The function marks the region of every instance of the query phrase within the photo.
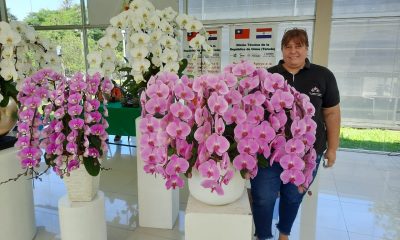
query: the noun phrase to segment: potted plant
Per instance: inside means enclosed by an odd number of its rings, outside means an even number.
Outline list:
[[[144,169],[147,173],[161,175],[165,180],[167,189],[181,188],[184,184],[182,173],[189,177],[189,189],[191,190],[191,181],[195,176],[201,179],[193,187],[202,186],[204,191],[198,194],[191,191],[193,196],[204,202],[212,204],[224,204],[235,200],[241,196],[244,188],[232,194],[225,191],[235,175],[247,178],[256,176],[259,167],[267,167],[277,161],[284,169],[281,178],[284,183],[293,182],[301,190],[308,187],[312,179],[312,172],[316,165],[316,155],[313,145],[315,138],[316,125],[312,118],[315,110],[308,97],[298,92],[286,82],[282,75],[269,73],[264,69],[257,69],[252,63],[242,62],[225,68],[223,73],[215,75],[203,75],[190,79],[184,75],[181,79],[175,73],[161,73],[149,80],[147,90],[141,94],[142,118],[140,123],[141,137],[141,157],[145,163]],[[228,195],[227,200],[217,196]],[[204,196],[207,192],[217,193]]]
[[[89,72],[101,72],[110,77],[115,71],[124,74],[122,87],[125,88],[128,96],[133,103],[133,107],[139,107],[139,99],[140,91],[144,89],[150,77],[164,71],[177,73],[180,77],[189,62],[180,56],[180,43],[183,30],[196,37],[191,37],[189,44],[195,53],[190,61],[196,61],[199,57],[203,57],[205,66],[208,66],[209,62],[205,57],[213,55],[213,50],[211,46],[207,44],[207,34],[201,22],[192,17],[185,14],[179,14],[170,7],[160,10],[156,9],[150,1],[146,0],[133,0],[125,10],[110,20],[111,26],[107,28],[105,36],[99,40],[99,44],[100,50],[92,52],[88,55],[90,66]],[[124,38],[124,59],[118,56],[117,51],[118,45]]]
[[[0,63],[0,107],[7,113],[0,117],[0,136],[6,135],[15,125],[17,119],[16,114],[17,110],[16,97],[21,85],[23,79],[42,67],[51,68],[57,71],[61,71],[61,62],[56,53],[56,48],[46,40],[40,37],[36,31],[25,23],[17,21],[11,21],[10,23],[4,22],[0,22],[0,52],[1,56]]]
[[[99,111],[100,102],[97,98],[99,92],[108,95],[114,86],[108,78],[103,78],[97,73],[91,76],[78,73],[69,79],[60,74],[48,69],[42,69],[30,77],[26,78],[17,97],[21,104],[18,114],[18,139],[15,145],[19,150],[17,155],[21,160],[21,165],[25,170],[24,175],[30,175],[33,179],[38,178],[50,168],[68,183],[74,174],[89,174],[88,179],[98,186],[98,180],[94,179],[89,176],[97,176],[101,169],[101,159],[107,152],[107,143],[108,135],[106,131],[108,124],[104,118],[107,114],[106,101],[103,97],[103,111]],[[71,201],[75,200],[71,193],[77,190],[80,185],[84,186],[84,181],[80,178],[77,183],[70,188],[67,183],[68,193]],[[83,190],[82,197],[79,201],[90,201],[97,191],[91,191]],[[43,173],[39,171],[42,154],[47,168]]]

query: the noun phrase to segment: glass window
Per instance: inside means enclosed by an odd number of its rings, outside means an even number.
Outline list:
[[[62,58],[63,66],[66,75],[70,76],[79,71],[84,73],[86,71],[85,68],[83,51],[82,30],[53,30],[47,31],[38,31],[39,35],[48,39],[49,41],[57,43],[57,48],[58,54],[60,54]]]
[[[195,16],[199,19],[207,20],[224,19],[256,18],[265,17],[297,16],[315,16],[315,0],[283,0],[279,1],[269,0],[221,0],[217,1],[211,0],[189,0],[188,9],[189,14]]]
[[[380,1],[372,0],[333,0],[333,17],[365,17],[365,16],[369,17],[384,16],[400,16],[400,0],[378,0]]]
[[[376,123],[382,126],[393,127],[400,122],[399,110],[400,84],[400,20],[387,18],[386,19],[350,20],[336,20],[332,22],[332,26],[329,55],[329,67],[334,73],[337,79],[341,95],[342,116],[344,124],[349,123],[367,123],[367,127],[372,123]]]
[[[47,0],[42,0],[38,1],[34,0],[6,0],[6,5],[8,9],[8,16],[9,20],[14,20],[25,21],[32,25],[39,26],[66,25],[77,25],[82,24],[81,17],[81,11],[80,0],[65,0],[61,1]]]

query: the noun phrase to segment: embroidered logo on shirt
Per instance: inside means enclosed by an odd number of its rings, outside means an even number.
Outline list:
[[[309,93],[309,95],[321,97],[322,95],[319,88],[317,87],[313,87]]]

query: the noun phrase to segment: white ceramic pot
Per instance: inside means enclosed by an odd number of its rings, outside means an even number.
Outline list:
[[[193,197],[202,202],[211,205],[223,205],[228,204],[234,202],[239,199],[242,195],[244,191],[245,187],[245,179],[242,178],[239,171],[234,170],[235,172],[234,176],[231,180],[228,185],[221,185],[224,191],[224,195],[219,195],[215,192],[211,192],[210,188],[205,188],[201,186],[201,182],[205,179],[200,176],[200,175],[197,169],[193,168],[192,173],[192,177],[188,179],[188,185],[190,193]]]
[[[71,172],[69,177],[66,176],[63,178],[67,188],[68,197],[70,201],[75,202],[85,202],[92,201],[96,195],[99,189],[100,173],[96,176],[91,176],[86,170],[84,165],[82,164],[79,168],[72,171]]]

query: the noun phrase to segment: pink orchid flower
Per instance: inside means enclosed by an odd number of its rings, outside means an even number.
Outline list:
[[[258,151],[259,147],[257,141],[251,138],[247,138],[245,139],[241,139],[238,143],[237,148],[240,154],[241,153],[246,153],[252,155],[253,155]]]
[[[234,171],[232,170],[228,170],[223,177],[223,178],[222,182],[226,185],[228,185],[230,181],[233,177],[234,175]]]
[[[224,195],[224,191],[220,184],[215,180],[205,180],[201,182],[201,186],[203,186],[205,188],[210,188],[212,193],[213,192],[215,191],[218,195]]]
[[[262,122],[254,128],[253,127],[251,135],[258,141],[258,142],[260,146],[267,144],[274,139],[276,135],[275,131],[270,125],[267,121],[264,121]]]
[[[234,129],[235,140],[236,139],[238,140],[246,138],[251,137],[252,125],[245,123],[241,123],[243,124],[238,124]]]
[[[276,111],[278,112],[285,108],[290,109],[293,103],[294,99],[293,95],[291,93],[282,91],[283,90],[278,89],[273,95],[271,98],[271,103]]]
[[[260,91],[255,91],[257,92],[248,95],[244,97],[243,98],[243,102],[248,105],[253,106],[260,106],[265,102],[266,98]]]
[[[255,65],[249,62],[241,62],[243,63],[236,64],[232,69],[232,73],[236,76],[246,76],[252,74],[256,69]]]
[[[191,119],[192,117],[192,111],[186,106],[179,102],[174,102],[176,103],[171,104],[170,109],[171,113],[176,117],[181,119],[182,120],[187,121]]]
[[[182,83],[178,83],[180,84],[175,85],[174,90],[175,94],[179,99],[183,99],[184,100],[189,101],[193,100],[194,96],[194,92],[190,88],[186,86]]]
[[[230,108],[225,112],[223,117],[227,125],[229,125],[233,123],[240,124],[244,123],[246,121],[247,117],[246,112],[239,108],[239,106],[235,105],[234,104],[233,108]]]
[[[193,144],[189,144],[186,140],[176,139],[176,147],[177,153],[185,159],[189,159],[193,156],[192,155]]]
[[[160,83],[151,85],[147,88],[146,93],[149,98],[153,98],[157,97],[166,99],[168,96],[170,92],[170,91],[169,87],[165,84],[161,82]]]
[[[31,96],[26,98],[25,99],[23,103],[23,105],[29,108],[34,109],[38,108],[40,105],[42,101],[40,97],[35,96]]]
[[[225,124],[222,118],[219,118],[217,115],[215,118],[215,122],[214,127],[215,125],[215,131],[218,135],[222,135],[225,130]]]
[[[170,176],[166,182],[166,188],[169,189],[176,189],[178,186],[178,188],[182,188],[184,184],[184,183],[183,179],[176,175],[171,175],[173,176]]]
[[[71,128],[69,129],[77,130],[82,128],[84,124],[84,120],[79,118],[75,118],[75,119],[70,120],[68,124],[68,126]]]
[[[171,137],[175,138],[184,139],[190,134],[191,129],[189,125],[187,123],[179,121],[175,121],[177,122],[173,122],[169,123],[166,129],[167,132]]]
[[[155,97],[148,100],[145,105],[145,108],[148,113],[153,114],[157,113],[164,114],[167,109],[167,100],[159,97]]]
[[[19,113],[19,119],[20,119],[24,122],[31,122],[33,119],[34,115],[34,111],[31,109],[27,109],[22,111]]]
[[[230,158],[228,153],[226,151],[222,156],[222,161],[220,161],[220,168],[224,170],[226,170],[230,164]]]
[[[258,86],[259,86],[259,80],[258,76],[255,76],[253,77],[250,76],[246,78],[245,79],[240,81],[239,84],[243,89],[250,91],[254,89]]]
[[[94,125],[90,127],[90,133],[94,135],[99,136],[103,134],[104,134],[105,130],[103,125],[101,124],[94,124]]]
[[[202,96],[204,95],[202,94],[207,87],[207,77],[205,76],[202,76],[194,78],[193,85],[193,91],[198,93],[201,97]]]
[[[252,156],[246,153],[241,153],[234,158],[233,163],[234,167],[238,170],[248,169],[249,170],[253,169],[256,165],[257,163],[256,159]]]
[[[305,116],[304,119],[304,121],[306,125],[306,132],[309,133],[315,134],[316,133],[317,125],[315,121],[313,120],[312,120],[311,116]]]
[[[207,84],[213,89],[220,95],[224,95],[228,93],[229,91],[227,84],[221,79],[220,79],[218,75],[209,75],[206,80]]]
[[[214,160],[211,159],[199,165],[198,169],[201,176],[208,178],[214,179],[215,180],[219,179],[220,175],[220,172]]]
[[[305,133],[301,138],[301,139],[306,147],[308,148],[312,147],[315,142],[316,138],[315,134],[311,133]]]
[[[76,94],[71,94],[68,98],[67,102],[68,100],[68,104],[69,103],[73,105],[78,104],[82,99],[82,95],[78,93],[74,93]]]
[[[302,185],[300,184],[304,183],[305,178],[302,172],[298,170],[294,169],[286,169],[288,170],[284,170],[281,174],[280,177],[283,183],[286,184],[290,182],[291,183],[296,185],[297,186]]]
[[[165,172],[170,175],[175,175],[177,174],[186,172],[189,167],[189,165],[188,161],[183,158],[181,158],[174,154],[174,155],[171,156],[170,160],[167,165],[165,169]]]
[[[226,100],[229,105],[234,104],[232,105],[239,104],[241,102],[242,96],[240,92],[234,89],[232,89],[225,95],[224,96]]]
[[[149,133],[151,134],[143,134],[140,139],[141,148],[145,149],[146,148],[154,148],[156,146],[157,140],[157,134],[153,133]]]
[[[298,118],[294,119],[291,126],[291,130],[292,136],[297,138],[305,134],[306,130],[306,124],[304,120],[299,120],[301,119]]]
[[[209,137],[208,137],[205,143],[208,151],[211,153],[215,153],[220,156],[227,151],[230,145],[228,140],[223,136],[221,136],[215,133],[214,133]]]
[[[285,151],[288,153],[295,153],[299,154],[303,152],[305,147],[303,143],[300,139],[289,139],[285,145]]]
[[[151,116],[147,116],[143,118],[142,118],[139,123],[139,128],[142,133],[152,133],[157,131],[160,127],[160,121],[157,119]]]
[[[254,106],[252,111],[249,112],[247,118],[248,123],[255,125],[260,123],[264,118],[264,108],[263,108],[259,106]]]
[[[298,155],[294,154],[285,154],[280,160],[280,164],[282,167],[282,168],[286,170],[289,169],[303,170],[305,166],[305,164],[304,162]]]
[[[224,97],[222,96],[217,95],[217,93],[213,92],[209,98],[207,102],[210,109],[211,113],[215,113],[214,112],[222,116],[227,110],[228,108],[228,104]]]
[[[274,93],[276,90],[281,89],[282,89],[284,85],[284,81],[285,81],[282,75],[275,73],[268,75],[263,84],[265,90],[266,90],[269,92]]]
[[[83,110],[83,107],[79,105],[69,105],[68,108],[68,114],[71,116],[76,116],[81,114]]]
[[[203,126],[199,127],[196,131],[195,130],[194,137],[198,143],[203,143],[211,134],[211,124],[209,122],[205,122]]]

